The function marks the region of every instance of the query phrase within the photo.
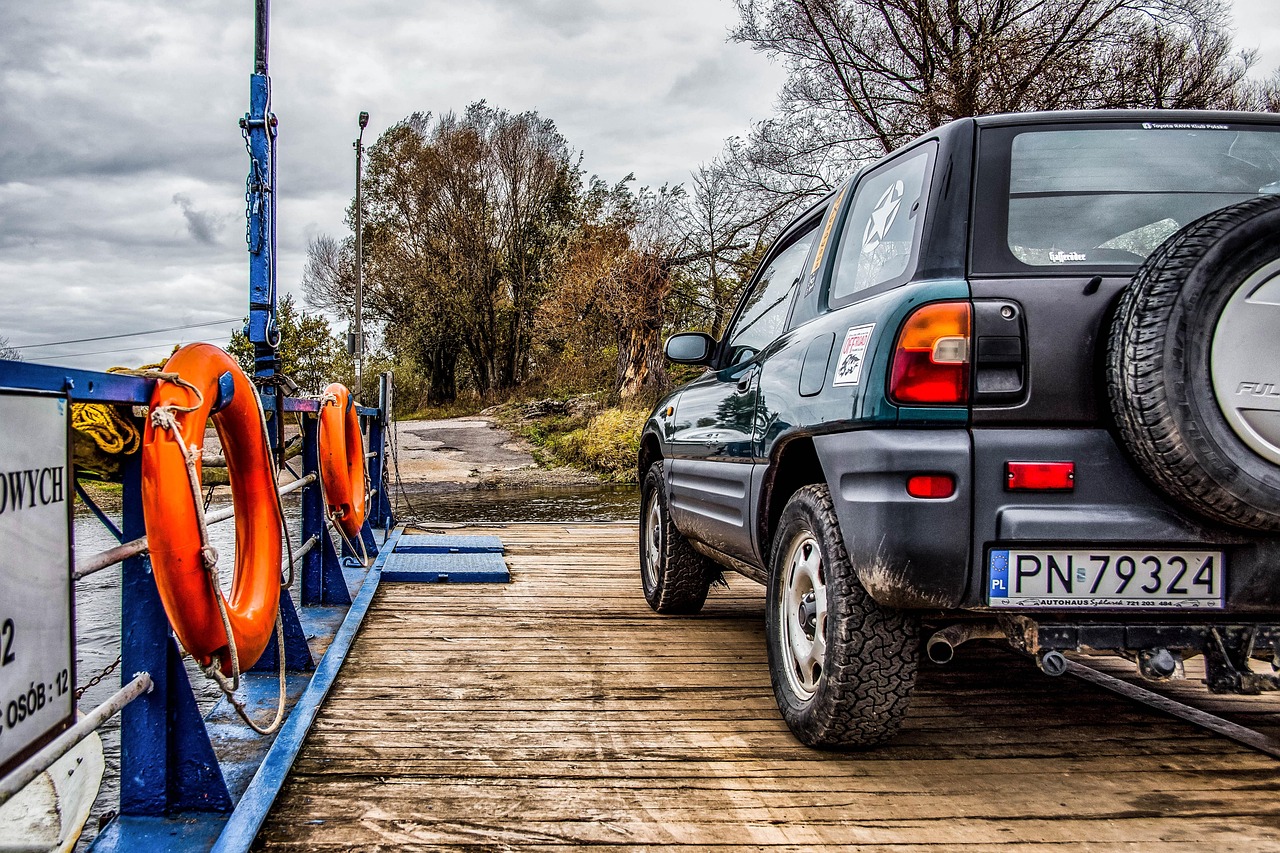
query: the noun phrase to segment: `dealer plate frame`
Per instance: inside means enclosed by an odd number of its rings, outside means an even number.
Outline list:
[[[1214,546],[1176,548],[1115,544],[1093,547],[1070,544],[1017,544],[989,546],[985,559],[986,606],[997,609],[1050,609],[1160,612],[1179,611],[1222,611],[1225,606],[1228,567],[1225,550]],[[1195,596],[1192,588],[1204,586],[1198,579],[1206,559],[1211,561],[1211,587]],[[1117,569],[1125,559],[1131,562],[1121,567],[1134,569],[1129,581],[1117,587],[1123,576]],[[1025,581],[1034,584],[1031,593],[1020,587]],[[1038,571],[1031,573],[1032,561],[1039,561]],[[1113,586],[1111,594],[1102,594],[1100,590]]]

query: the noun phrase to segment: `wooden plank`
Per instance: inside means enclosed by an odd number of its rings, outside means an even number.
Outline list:
[[[512,573],[511,585],[462,588],[386,584],[382,589],[257,844],[263,849],[638,849],[656,846],[746,850],[848,850],[1041,849],[1045,846],[1117,850],[1280,850],[1280,769],[1274,760],[1080,682],[1044,677],[1025,659],[982,642],[966,646],[948,669],[924,665],[906,725],[897,740],[873,751],[843,753],[808,750],[791,737],[775,709],[764,650],[762,588],[737,576],[714,590],[702,615],[676,619],[652,615],[639,592],[635,529],[626,525],[537,525],[452,527],[451,534],[501,536]],[[1177,698],[1244,722],[1280,711],[1277,697],[1211,697],[1187,683],[1172,686]]]

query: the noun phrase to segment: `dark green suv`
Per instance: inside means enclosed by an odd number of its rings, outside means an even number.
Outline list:
[[[860,172],[788,226],[758,270],[723,340],[686,332],[667,341],[667,357],[708,370],[658,404],[641,437],[641,566],[645,597],[659,613],[695,613],[723,567],[768,585],[766,625],[774,689],[784,718],[803,743],[828,746],[873,744],[892,735],[902,723],[916,676],[922,623],[931,626],[926,651],[941,663],[967,638],[1000,636],[1058,672],[1066,650],[1125,654],[1151,679],[1182,677],[1185,657],[1204,654],[1210,690],[1249,693],[1278,687],[1274,672],[1280,637],[1280,117],[1262,114],[1129,111],[1006,115],[956,121],[922,137]]]

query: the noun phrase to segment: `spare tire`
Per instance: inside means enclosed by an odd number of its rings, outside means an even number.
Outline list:
[[[1121,299],[1109,333],[1106,376],[1111,407],[1123,442],[1143,472],[1176,502],[1208,518],[1245,529],[1280,531],[1280,197],[1265,196],[1223,208],[1184,227],[1163,243],[1140,268]]]

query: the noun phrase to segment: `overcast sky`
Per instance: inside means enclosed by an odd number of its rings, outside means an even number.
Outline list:
[[[248,163],[236,122],[246,109],[252,49],[252,0],[149,0],[3,0],[0,17],[0,335],[21,346],[244,317],[247,310],[247,256],[244,240],[244,180]],[[474,0],[464,3],[387,0],[276,0],[272,7],[270,68],[279,139],[279,280],[284,290],[297,292],[307,242],[319,232],[345,236],[344,211],[353,191],[356,115],[363,109],[371,114],[366,143],[412,111],[457,111],[479,98],[511,111],[535,110],[555,121],[572,146],[585,154],[585,169],[613,182],[632,172],[640,184],[678,183],[720,151],[724,139],[768,116],[783,75],[765,57],[724,39],[737,18],[731,0]],[[26,359],[91,368],[140,364],[165,356],[176,341],[208,340],[224,345],[238,321],[143,337],[24,349]],[[1280,0],[1234,0],[1239,45],[1262,50],[1261,72],[1280,67]]]

